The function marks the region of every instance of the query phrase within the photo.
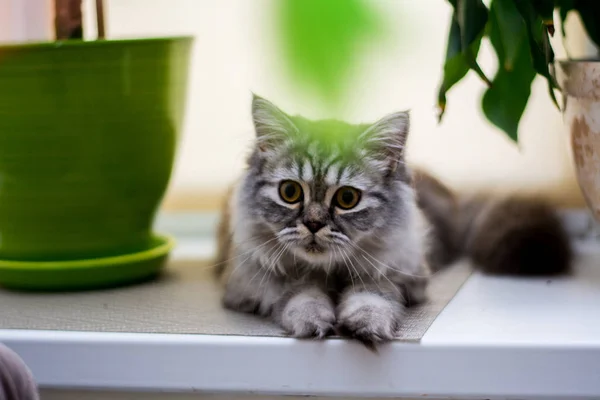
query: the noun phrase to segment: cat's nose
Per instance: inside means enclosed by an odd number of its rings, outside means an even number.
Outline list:
[[[303,224],[313,233],[315,233],[325,226],[325,224],[321,222],[317,221],[307,221]]]

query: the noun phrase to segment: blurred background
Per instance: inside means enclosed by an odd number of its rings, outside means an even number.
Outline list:
[[[521,140],[518,147],[484,119],[480,110],[480,97],[485,87],[473,72],[449,93],[446,114],[441,125],[437,123],[436,98],[445,51],[451,8],[446,0],[370,0],[378,11],[387,30],[384,41],[364,44],[365,55],[350,72],[351,93],[335,111],[296,91],[283,71],[274,13],[277,0],[105,0],[107,38],[123,38],[174,35],[192,35],[196,37],[190,84],[187,116],[174,174],[163,207],[169,210],[212,209],[218,207],[224,190],[241,172],[253,135],[250,109],[251,91],[268,98],[290,113],[299,113],[311,118],[334,117],[354,122],[374,121],[389,112],[411,109],[412,125],[408,155],[411,164],[426,168],[456,189],[466,191],[517,191],[543,194],[561,205],[575,207],[584,205],[571,166],[561,115],[548,98],[546,83],[539,78],[534,82],[531,98],[520,127]],[[0,0],[0,41],[51,40],[52,27],[46,17],[50,11],[49,0]],[[570,56],[585,55],[589,47],[580,33],[578,20],[567,23]],[[484,41],[480,54],[480,64],[489,76],[493,75],[497,63],[488,43]],[[92,0],[83,2],[86,26],[95,26]],[[560,38],[554,37],[557,57],[564,56]],[[92,40],[94,34],[85,33]]]

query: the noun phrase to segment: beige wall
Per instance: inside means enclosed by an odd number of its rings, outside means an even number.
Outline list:
[[[403,0],[395,1],[373,0],[391,22],[397,38],[386,48],[373,48],[371,58],[355,72],[355,93],[349,100],[343,117],[352,120],[371,120],[391,111],[408,108],[412,109],[413,125],[409,154],[411,162],[428,167],[456,188],[472,188],[544,191],[556,197],[580,201],[565,146],[561,116],[547,98],[545,81],[535,81],[532,98],[522,124],[523,139],[520,150],[486,122],[478,108],[483,86],[472,74],[451,93],[446,117],[442,125],[437,125],[434,105],[450,10],[444,0]],[[252,133],[248,111],[251,90],[272,99],[291,112],[300,112],[316,117],[322,115],[304,99],[294,96],[276,68],[278,64],[276,49],[270,29],[268,6],[277,0],[112,0],[107,3],[109,32],[112,37],[151,35],[194,34],[197,38],[191,81],[191,92],[186,129],[170,196],[199,189],[218,190],[234,178],[242,167]],[[487,45],[482,48],[483,69],[492,73],[495,67],[495,60]]]
[[[52,4],[51,0],[0,0],[0,42],[31,41],[36,41],[47,40],[53,35],[52,30],[52,22],[50,17]]]
[[[413,128],[409,144],[410,162],[427,167],[458,189],[513,190],[541,191],[561,201],[579,203],[581,198],[574,180],[562,127],[562,117],[548,99],[545,82],[537,79],[521,128],[523,135],[520,150],[486,121],[479,111],[480,96],[485,88],[472,73],[450,93],[446,117],[442,125],[437,125],[435,105],[438,81],[446,42],[446,35],[450,9],[445,0],[373,0],[391,24],[395,34],[386,48],[370,48],[370,57],[354,73],[354,92],[339,116],[354,121],[373,120],[388,112],[410,108]],[[250,92],[254,91],[273,100],[287,110],[315,117],[325,116],[306,99],[295,96],[279,72],[277,53],[269,23],[269,8],[275,0],[106,0],[108,36],[112,38],[186,34],[196,35],[187,119],[175,173],[166,205],[181,204],[180,198],[199,193],[219,193],[239,173],[252,136],[252,127],[249,115]],[[482,49],[482,67],[491,76],[495,68],[495,59],[486,42]],[[93,14],[87,12],[88,26],[93,23]],[[86,8],[90,10],[91,0],[86,0]],[[191,199],[192,203],[207,200]]]

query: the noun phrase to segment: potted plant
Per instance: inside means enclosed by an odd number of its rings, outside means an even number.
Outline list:
[[[565,35],[564,22],[570,13],[578,14],[589,37],[596,46],[600,45],[600,2],[593,0],[492,0],[488,8],[481,0],[450,0],[454,10],[451,21],[442,80],[438,95],[439,116],[440,121],[446,109],[446,93],[471,70],[475,71],[488,87],[483,95],[481,105],[484,114],[490,122],[502,130],[514,141],[518,141],[519,122],[529,99],[531,83],[537,75],[544,77],[547,82],[549,96],[557,107],[562,109],[565,123],[568,129],[570,149],[579,183],[587,203],[596,218],[600,221],[600,181],[596,178],[600,169],[600,60],[585,60],[571,59],[556,61],[550,39],[555,33],[555,16],[557,14],[561,33]],[[483,37],[488,37],[498,58],[498,70],[493,78],[489,79],[477,64],[478,49]],[[557,89],[562,91],[563,101],[560,106],[555,94]]]
[[[555,32],[555,18],[564,36],[564,23],[569,14],[578,13],[589,36],[596,45],[600,45],[600,0],[491,0],[485,3],[481,0],[447,0],[453,9],[448,38],[446,56],[437,99],[440,123],[446,109],[446,93],[472,69],[487,86],[480,105],[486,118],[505,133],[513,141],[518,141],[519,123],[529,99],[532,81],[537,75],[547,79],[548,94],[556,106],[564,111],[564,119],[569,131],[570,145],[580,186],[589,206],[600,221],[600,181],[596,177],[600,168],[600,67],[600,60],[555,60],[550,38]],[[305,87],[321,87],[323,93],[316,92],[326,104],[336,106],[346,94],[338,89],[344,86],[345,72],[361,57],[360,42],[373,41],[382,31],[381,24],[376,21],[377,11],[371,2],[360,0],[329,0],[325,6],[316,0],[280,0],[276,14],[285,62],[291,81]],[[490,41],[498,59],[499,66],[495,76],[488,78],[476,62],[481,42],[484,37]],[[556,95],[561,89],[564,100],[560,106]],[[311,38],[312,48],[306,45],[305,37]],[[345,23],[351,17],[353,24]]]
[[[0,284],[9,288],[47,290],[82,289],[128,283],[148,278],[158,273],[173,245],[172,238],[152,232],[154,217],[169,182],[186,101],[187,77],[192,38],[184,37],[105,40],[101,0],[97,2],[99,35],[97,40],[82,41],[81,2],[76,0],[56,0],[56,41],[0,45],[0,195]]]

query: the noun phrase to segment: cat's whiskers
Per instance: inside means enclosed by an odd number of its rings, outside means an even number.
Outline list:
[[[280,241],[288,243],[292,243],[296,242],[301,239],[301,235],[298,233],[298,229],[295,227],[289,227],[283,229],[276,234],[277,237]]]
[[[338,261],[338,257],[332,242],[332,245],[329,246],[330,252],[330,261],[329,263],[331,267],[334,267],[333,261],[335,260],[336,262]]]
[[[370,253],[359,246],[355,245],[357,249],[361,251],[373,260],[385,268],[398,273],[409,277],[418,278],[428,278],[433,275],[419,275],[411,274],[396,268],[394,268],[384,263],[375,257]]]
[[[265,283],[266,284],[262,285],[262,280],[261,278],[261,283],[259,284],[259,288],[261,288],[261,284],[262,286],[262,287],[261,291],[263,295],[266,293],[270,286],[268,284],[274,271],[275,270],[269,269],[268,269],[266,273],[266,276]]]
[[[245,294],[249,286],[260,273],[263,272],[263,278],[268,271],[268,269],[263,268],[259,267],[256,272],[249,281],[247,281],[242,291],[241,292]],[[246,298],[245,296],[240,296],[239,302],[238,303],[238,307],[240,307],[242,303]],[[229,281],[232,278],[235,271],[242,263],[239,263],[229,276]]]
[[[352,275],[352,271],[351,271],[345,258],[343,255],[341,246],[336,245],[338,250],[340,251],[340,254],[345,267],[346,267],[347,271],[351,281],[352,287],[355,288],[355,284],[354,279]]]
[[[333,259],[333,255],[330,251],[329,256],[329,261],[328,266],[326,270],[326,277],[328,276],[331,270],[332,266]]]
[[[365,260],[369,262],[381,276],[382,276],[390,283],[391,287],[398,296],[403,302],[407,302],[399,287],[386,276],[371,262],[364,256],[362,256]],[[384,291],[380,284],[378,279],[376,279],[362,263],[358,258],[357,254],[351,253],[356,261],[367,274],[371,280],[375,285],[379,291],[383,293]]]
[[[349,249],[349,251],[347,253],[361,268],[365,273],[365,274],[369,276],[369,278],[374,279],[373,275],[372,277],[370,273],[370,272],[366,270],[362,264],[362,263],[358,258],[355,252],[351,249]]]
[[[352,261],[352,260],[346,251],[347,250],[341,250],[343,251],[345,256],[350,264],[352,268],[360,280],[364,288],[366,285],[360,273]],[[364,271],[364,266],[363,269]]]
[[[278,269],[282,274],[285,274],[285,270],[281,264],[279,262],[281,258],[285,253],[287,249],[292,245],[288,243],[283,246],[283,247],[276,257],[276,258],[273,263],[274,269]]]
[[[401,290],[396,283],[395,283],[388,278],[386,274],[371,261],[363,255],[361,253],[361,257],[366,261],[378,272],[379,276],[380,276],[387,280],[392,286],[396,292],[400,297],[405,302],[405,298]],[[362,250],[359,246],[353,243],[350,243],[358,250]],[[372,277],[374,284],[375,282],[379,288],[379,284],[376,282],[379,280]],[[356,259],[358,256],[355,255]],[[362,267],[366,270],[364,266]]]
[[[213,268],[227,263],[245,255],[249,253],[255,253],[271,242],[277,239],[276,237],[266,241],[260,245],[239,254],[235,256],[220,262],[206,266],[203,266],[202,269],[211,268]],[[246,260],[249,259],[248,257]]]
[[[247,281],[246,288],[247,288],[249,284],[253,281],[260,272],[266,270],[265,265],[261,264],[257,269],[257,271],[248,282]],[[277,245],[273,247],[271,252],[267,257],[267,263],[275,253],[276,252],[284,245],[280,243],[277,243]]]
[[[222,264],[232,261],[249,253],[251,253],[245,259],[237,263],[231,273],[230,277],[246,262],[251,258],[260,250],[267,245],[276,239],[276,237],[265,242],[259,246],[255,248],[249,250],[236,256],[217,264],[207,267],[210,268],[215,267]]]
[[[266,271],[265,272],[262,277],[260,283],[259,281],[258,289],[263,288],[262,290],[263,294],[265,293],[268,287],[269,286],[265,284],[263,287],[263,281],[267,282],[269,281],[270,277],[275,269],[270,267],[266,268],[262,268]],[[265,280],[266,277],[266,281]]]
[[[265,261],[261,263],[261,268],[271,268],[272,265],[274,265],[274,261],[277,254],[282,250],[285,245],[285,244],[279,241],[278,241],[276,246],[274,246],[273,251],[268,254]]]
[[[380,277],[382,277],[388,281],[394,288],[403,299],[402,293],[395,283],[390,280],[385,273],[374,264],[367,258],[363,255],[361,255],[365,261],[366,261],[378,272]]]

